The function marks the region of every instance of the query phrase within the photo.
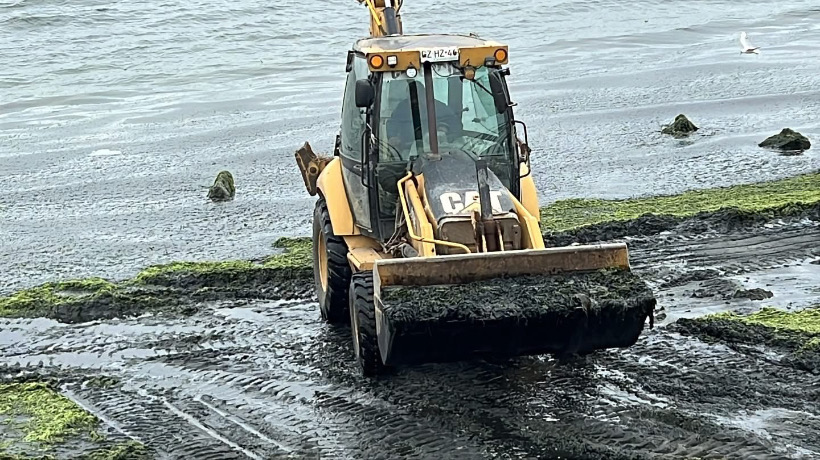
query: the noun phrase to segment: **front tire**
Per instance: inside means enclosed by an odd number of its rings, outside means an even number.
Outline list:
[[[329,323],[334,324],[346,323],[349,319],[348,304],[348,290],[351,277],[351,269],[347,258],[348,248],[343,238],[336,236],[333,232],[329,213],[325,199],[321,196],[317,201],[313,218],[313,257],[315,288],[322,318]]]
[[[371,271],[353,274],[349,290],[349,307],[354,354],[364,375],[368,377],[386,373],[390,369],[382,363],[378,344],[376,328],[375,307],[373,296],[373,277]]]

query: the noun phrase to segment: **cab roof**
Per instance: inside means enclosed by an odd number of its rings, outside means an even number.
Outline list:
[[[358,40],[354,45],[354,51],[366,54],[390,51],[416,51],[426,49],[448,47],[468,48],[485,47],[499,47],[504,45],[498,42],[485,40],[473,35],[437,34],[416,34],[412,35],[400,35],[381,37],[371,37]]]
[[[470,66],[476,67],[490,63],[490,65],[505,65],[508,59],[508,46],[497,42],[485,40],[473,35],[437,34],[414,34],[364,38],[357,41],[354,45],[352,53],[357,53],[366,57],[370,72],[403,71],[410,68],[419,69],[423,62],[457,61],[461,67]]]

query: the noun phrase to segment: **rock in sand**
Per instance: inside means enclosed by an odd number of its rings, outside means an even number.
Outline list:
[[[769,137],[759,144],[759,147],[764,147],[788,151],[805,150],[809,149],[811,145],[809,139],[800,133],[785,127],[781,132]]]
[[[765,300],[769,298],[774,297],[772,291],[767,290],[760,288],[747,289],[749,290],[743,289],[737,290],[732,297],[736,299],[740,298],[744,298],[755,301],[761,300]]]
[[[222,171],[218,173],[213,185],[210,188],[208,194],[208,198],[215,202],[222,201],[228,201],[233,199],[235,195],[235,188],[233,176],[229,171]]]
[[[681,137],[686,136],[700,129],[692,123],[684,114],[678,114],[673,123],[668,125],[664,125],[661,132],[664,134],[668,134],[677,137]]]

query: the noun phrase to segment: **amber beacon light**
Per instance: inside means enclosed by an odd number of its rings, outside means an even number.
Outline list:
[[[378,55],[374,55],[370,57],[370,65],[374,68],[381,68],[384,64],[384,59],[382,56]]]

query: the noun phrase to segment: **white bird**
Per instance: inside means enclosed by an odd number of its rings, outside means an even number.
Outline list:
[[[748,39],[746,32],[740,32],[740,42],[742,49],[740,54],[759,54],[759,47],[752,47]]]

